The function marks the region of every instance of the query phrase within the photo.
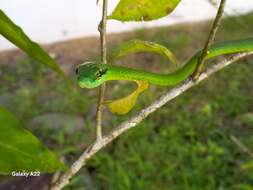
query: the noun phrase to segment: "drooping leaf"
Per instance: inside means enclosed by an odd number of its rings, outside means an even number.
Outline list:
[[[38,44],[34,42],[24,33],[22,29],[18,26],[1,10],[0,11],[0,34],[25,52],[31,57],[47,66],[53,70],[58,73],[66,79],[66,77],[64,73],[54,59],[49,56]]]
[[[138,85],[136,90],[129,95],[122,98],[116,100],[110,101],[105,102],[106,105],[111,112],[116,114],[123,115],[129,112],[133,108],[136,103],[137,99],[141,93],[147,89],[149,85],[148,82],[144,81],[136,81],[137,85]]]
[[[179,62],[174,54],[167,48],[166,47],[156,43],[146,41],[138,40],[132,40],[121,44],[116,48],[112,51],[112,56],[111,54],[110,58],[112,61],[112,62],[117,59],[131,53],[146,52],[151,52],[160,54],[167,58],[174,64],[179,64]]]
[[[148,21],[158,19],[167,15],[171,13],[176,7],[180,1],[181,0],[120,0],[120,1],[110,16],[108,16],[109,19],[113,19],[121,21]]]
[[[29,131],[25,130],[15,117],[10,113],[2,107],[0,107],[0,169],[0,174],[9,174],[14,171],[26,171],[53,172],[57,170],[62,169],[65,167],[56,157],[53,153],[43,146],[43,144],[33,135]]]

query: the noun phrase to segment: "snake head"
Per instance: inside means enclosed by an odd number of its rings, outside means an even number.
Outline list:
[[[106,81],[106,74],[108,69],[107,68],[105,64],[103,64],[96,62],[86,62],[77,66],[76,70],[78,85],[82,88],[94,88],[100,85]]]

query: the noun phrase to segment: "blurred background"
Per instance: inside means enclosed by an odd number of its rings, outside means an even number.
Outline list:
[[[153,190],[157,189],[162,190],[228,190],[253,190],[253,79],[253,57],[248,57],[216,74],[171,102],[148,118],[136,128],[129,131],[92,158],[65,189],[90,190]],[[99,42],[97,26],[101,16],[101,2],[97,6],[95,0],[91,1],[79,0],[70,1],[64,0],[44,1],[21,0],[0,0],[0,7],[10,18],[23,28],[26,33],[34,40],[44,45],[45,49],[52,55],[71,78],[75,87],[71,92],[66,86],[66,83],[54,73],[20,51],[0,36],[0,105],[12,112],[22,123],[29,130],[68,164],[71,164],[94,139],[95,118],[97,95],[97,89],[90,90],[77,88],[74,74],[75,66],[87,60],[94,60],[99,59]],[[157,42],[170,48],[182,63],[186,60],[199,48],[203,47],[211,26],[212,20],[216,13],[218,1],[198,0],[183,0],[172,15],[156,21],[144,23],[122,23],[114,21],[108,21],[108,41],[109,51],[119,43],[132,39],[139,39]],[[225,16],[217,36],[217,41],[221,41],[253,37],[253,0],[228,0]],[[144,53],[139,53],[122,58],[118,64],[159,73],[167,73],[176,69],[168,64],[166,59],[157,55]],[[138,104],[132,112],[125,116],[116,116],[105,110],[103,125],[105,133],[121,122],[133,115],[149,104],[168,90],[162,87],[152,86],[140,98]],[[54,180],[52,175],[46,174],[36,178],[29,178],[0,176],[0,189],[47,189],[49,184]],[[135,85],[119,81],[109,83],[107,92],[106,99],[122,97],[133,90]],[[118,1],[110,0],[110,13]]]
[[[78,0],[71,1],[67,0],[56,0],[52,1],[48,0],[37,0],[35,4],[33,0],[12,0],[11,2],[7,0],[1,0],[0,5],[1,9],[16,23],[21,26],[32,39],[41,43],[60,41],[73,38],[94,35],[98,35],[97,24],[101,19],[101,14],[102,0],[97,6],[94,2],[95,0],[90,1]],[[182,1],[172,15],[156,21],[141,23],[132,22],[128,23],[123,23],[116,21],[109,21],[108,32],[118,32],[147,27],[166,25],[171,25],[177,23],[210,19],[216,15],[216,8],[206,0],[182,0]],[[228,0],[226,8],[226,13],[230,15],[235,15],[250,12],[253,8],[253,0],[247,0],[239,1],[237,0]],[[2,38],[0,38],[0,50],[13,47],[14,46]],[[109,3],[109,12],[110,14],[117,4],[119,0],[111,0]],[[217,0],[211,0],[214,4],[218,2]]]

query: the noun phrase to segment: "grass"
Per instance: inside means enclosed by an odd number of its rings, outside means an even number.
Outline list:
[[[123,135],[95,156],[71,183],[66,189],[81,189],[85,186],[90,190],[104,189],[109,190],[156,190],[180,190],[212,190],[216,189],[251,190],[253,186],[253,167],[252,158],[231,141],[231,135],[235,136],[253,152],[253,61],[251,57],[235,64],[213,76],[193,89],[171,102],[148,118],[137,127]],[[96,103],[96,90],[84,90],[76,88],[72,91],[66,88],[65,83],[59,79],[42,66],[29,58],[17,61],[16,66],[5,64],[0,65],[0,103],[16,115],[24,124],[27,128],[37,135],[40,139],[58,154],[65,157],[67,163],[71,163],[89,144],[94,138],[94,127]],[[208,22],[170,27],[164,27],[150,30],[146,29],[136,30],[133,37],[157,42],[167,46],[173,50],[182,61],[189,57],[195,50],[203,45],[209,26]],[[225,20],[218,36],[218,40],[245,38],[253,35],[253,13],[239,18],[230,18]],[[169,67],[165,59],[155,55],[145,54],[136,54],[120,61],[127,65],[157,72],[163,72],[174,68]],[[142,95],[136,107],[129,115],[119,117],[106,112],[104,118],[104,131],[109,131],[111,127],[116,125],[150,103],[167,89],[153,86]],[[131,85],[115,82],[109,85],[108,97],[119,97],[129,92]],[[68,117],[72,122],[63,122],[59,124],[61,128],[55,126],[58,121],[50,119],[43,122],[35,123],[41,115],[58,114],[58,120]],[[75,118],[83,119],[78,129],[76,125]],[[235,23],[239,21],[242,26],[238,28]]]

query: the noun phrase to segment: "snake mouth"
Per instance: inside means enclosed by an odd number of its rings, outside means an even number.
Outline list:
[[[95,84],[95,83],[88,80],[79,80],[78,78],[78,85],[82,88],[89,88],[89,89],[97,87],[98,85]]]

